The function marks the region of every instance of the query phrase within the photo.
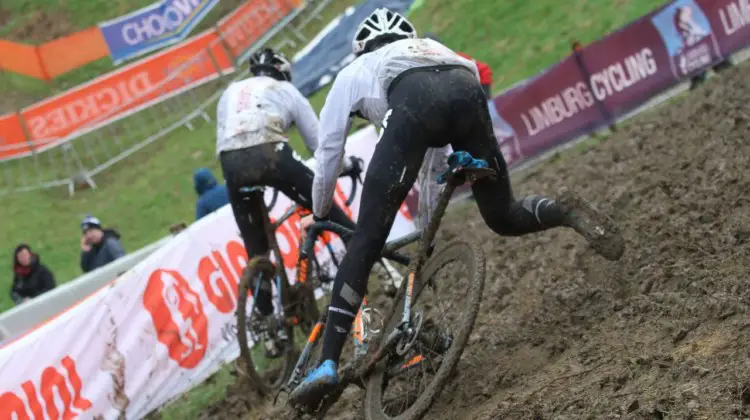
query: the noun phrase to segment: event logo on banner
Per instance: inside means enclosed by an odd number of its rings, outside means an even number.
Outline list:
[[[185,38],[207,13],[217,4],[219,0],[161,0],[163,1],[141,9],[122,17],[98,24],[114,63],[118,64],[128,59],[139,56],[175,43]]]
[[[202,360],[208,345],[208,336],[207,331],[208,321],[198,294],[177,270],[158,269],[149,276],[148,284],[143,295],[143,304],[151,315],[157,334],[158,340],[168,348],[169,357],[175,361],[183,368],[193,368]]]
[[[720,57],[718,45],[708,20],[699,6],[692,0],[678,0],[666,7],[660,12],[654,15],[651,20],[659,33],[666,47],[671,60],[672,71],[676,78],[682,78],[705,68]]]

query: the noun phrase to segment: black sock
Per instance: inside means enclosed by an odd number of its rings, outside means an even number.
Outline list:
[[[535,222],[545,228],[561,226],[564,221],[564,215],[561,208],[556,201],[545,197],[533,195],[525,197],[521,202],[522,207],[536,219]]]
[[[338,365],[342,350],[352,326],[356,313],[350,309],[351,307],[339,293],[335,293],[332,299],[328,311],[323,340],[322,360],[332,360]]]
[[[322,355],[322,360],[332,360],[338,365],[342,350],[353,322],[353,318],[351,316],[339,313],[329,312],[324,333],[324,337]]]

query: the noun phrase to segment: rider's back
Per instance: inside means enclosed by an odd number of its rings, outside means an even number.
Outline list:
[[[220,98],[217,110],[217,152],[240,149],[267,143],[287,141],[286,132],[295,121],[295,115],[299,114],[301,108],[307,106],[308,102],[304,97],[290,82],[276,80],[270,77],[259,76],[249,78],[230,84]],[[304,127],[315,133],[317,129],[317,120],[307,123],[315,127]]]
[[[444,45],[429,39],[402,39],[386,45],[372,52],[363,55],[353,62],[342,71],[349,73],[368,72],[375,76],[382,93],[387,93],[390,84],[398,75],[411,68],[444,65],[458,65],[467,67],[479,77],[475,64],[459,55]]]

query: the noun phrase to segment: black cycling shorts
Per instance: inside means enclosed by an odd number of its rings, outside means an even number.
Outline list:
[[[263,229],[261,207],[263,197],[260,192],[240,193],[239,189],[243,187],[266,186],[277,189],[285,195],[308,210],[312,209],[312,187],[314,172],[296,158],[292,148],[286,143],[267,143],[247,148],[222,152],[219,157],[235,219],[239,228],[248,253],[250,257],[267,253],[269,246]],[[353,230],[354,224],[339,207],[334,205],[330,211],[331,220]]]

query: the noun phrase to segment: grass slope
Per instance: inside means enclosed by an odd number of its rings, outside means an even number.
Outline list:
[[[194,220],[195,194],[192,187],[192,171],[199,166],[210,167],[218,177],[221,173],[214,153],[215,127],[199,121],[194,132],[183,128],[150,146],[96,178],[99,188],[95,191],[81,191],[71,199],[61,190],[36,192],[6,197],[0,207],[0,234],[8,258],[0,258],[0,273],[8,273],[0,279],[0,291],[9,290],[11,278],[11,251],[19,241],[29,242],[42,256],[42,261],[54,271],[60,283],[79,275],[79,221],[88,211],[100,217],[105,225],[119,227],[126,250],[133,251],[166,235],[169,224]],[[429,0],[410,17],[420,32],[435,31],[449,47],[465,52],[491,65],[495,75],[495,91],[532,75],[566,55],[573,40],[588,42],[636,18],[663,2],[656,0],[640,0],[604,2],[597,0],[573,0],[566,2],[551,0],[522,1],[518,0]],[[201,388],[200,395],[211,394],[212,398],[186,399],[165,411],[165,417],[188,418],[186,414],[206,403],[221,397],[226,378],[222,372],[212,386],[222,390]],[[319,28],[352,1],[335,0]],[[325,89],[310,100],[318,111],[324,100]],[[6,292],[0,294],[0,311],[12,306]],[[292,133],[292,142],[299,143],[297,135]],[[89,3],[95,0],[78,0]]]
[[[26,241],[42,254],[42,259],[55,273],[59,282],[65,282],[80,274],[78,265],[79,237],[78,222],[89,211],[101,218],[104,224],[120,228],[126,248],[132,251],[165,235],[169,225],[177,221],[193,221],[195,194],[192,187],[191,173],[196,167],[207,166],[220,176],[219,166],[214,153],[214,125],[197,121],[194,132],[182,128],[97,177],[98,190],[78,192],[72,199],[61,189],[13,195],[5,198],[0,209],[0,235],[8,257],[0,260],[0,272],[8,273],[7,277],[0,277],[0,290],[7,290],[11,281],[10,255],[17,242]],[[576,38],[589,41],[635,18],[661,3],[655,0],[638,0],[626,2],[605,3],[594,0],[569,1],[564,8],[552,0],[539,0],[534,2],[481,0],[433,0],[428,2],[411,17],[420,31],[433,30],[438,32],[448,46],[461,50],[489,63],[494,69],[496,90],[533,74],[567,54],[570,41]],[[348,4],[345,0],[332,2],[329,18]],[[318,111],[324,100],[325,89],[310,99]],[[8,295],[0,292],[0,311],[11,307]],[[469,10],[483,10],[474,15]]]

